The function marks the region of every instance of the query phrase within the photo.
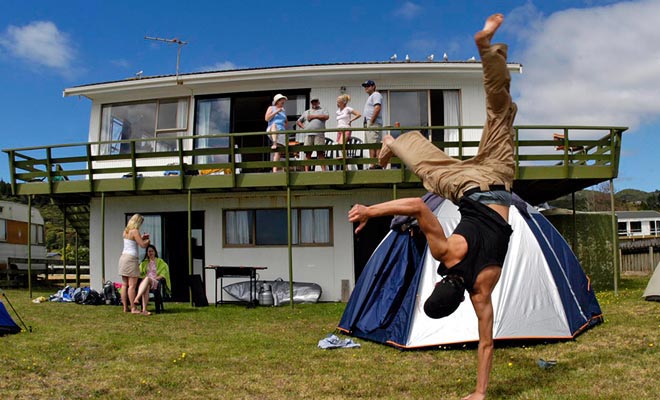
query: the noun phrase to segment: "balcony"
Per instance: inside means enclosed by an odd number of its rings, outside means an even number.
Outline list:
[[[391,169],[375,170],[367,168],[377,160],[368,157],[368,150],[380,147],[367,144],[329,144],[321,146],[304,146],[294,142],[288,143],[280,150],[281,161],[271,161],[271,147],[238,147],[240,137],[258,135],[265,136],[264,132],[217,135],[52,145],[2,150],[8,154],[12,190],[15,195],[46,195],[61,203],[102,195],[159,194],[197,192],[241,191],[324,188],[348,189],[370,187],[421,187],[421,182],[412,172],[393,159]],[[531,204],[538,204],[617,177],[622,135],[627,127],[561,126],[515,126],[515,171],[514,191]],[[432,137],[431,132],[454,139],[433,143],[457,159],[471,158],[476,152],[478,141],[465,139],[479,136],[481,126],[435,126],[431,127],[401,127],[400,131],[419,130]],[[304,160],[303,152],[325,152],[331,158]],[[221,147],[202,148],[198,144],[206,139],[227,144]],[[290,131],[291,136],[302,137],[307,131]],[[276,166],[282,171],[275,173],[269,171]],[[329,136],[334,137],[335,131],[327,130]],[[166,151],[148,151],[157,147]],[[340,154],[351,154],[343,159]],[[323,165],[329,171],[320,171]],[[305,172],[305,167],[314,172]]]

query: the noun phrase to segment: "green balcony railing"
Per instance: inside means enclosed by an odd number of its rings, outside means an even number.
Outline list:
[[[378,149],[379,145],[355,141],[339,144],[329,141],[327,145],[305,146],[292,141],[277,150],[281,155],[280,161],[272,161],[273,150],[268,145],[243,147],[243,143],[266,142],[264,132],[158,138],[66,144],[2,150],[8,154],[12,190],[16,195],[115,192],[197,190],[218,190],[307,186],[370,186],[401,184],[420,185],[418,178],[394,158],[391,169],[377,170],[368,169],[378,161],[369,157],[368,149]],[[608,180],[617,177],[622,134],[628,128],[593,126],[515,126],[515,141],[516,183],[550,181],[583,180],[587,182]],[[434,126],[430,127],[384,127],[385,134],[419,130],[430,138],[441,137],[442,141],[434,141],[435,145],[456,158],[467,159],[476,153],[482,126]],[[303,157],[304,153],[328,155],[326,159],[313,158],[308,160]],[[309,133],[322,131],[298,131],[285,132],[299,138]],[[202,144],[221,142],[223,146],[207,147]],[[334,130],[326,130],[328,138],[336,135]],[[280,168],[279,174],[270,172],[273,167]]]

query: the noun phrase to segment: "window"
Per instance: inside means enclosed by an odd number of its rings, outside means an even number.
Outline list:
[[[625,222],[618,222],[618,233],[620,236],[624,236],[627,235],[627,223]]]
[[[33,245],[38,244],[44,244],[44,226],[42,225],[32,224],[31,227],[31,241]]]
[[[642,230],[641,225],[641,221],[631,221],[630,224],[630,232],[633,234],[638,233],[636,234],[641,234]]]
[[[0,241],[6,241],[7,239],[7,228],[6,230],[7,224],[5,219],[0,219]]]
[[[456,90],[411,90],[409,91],[389,91],[383,92],[383,120],[385,125],[395,126],[397,122],[402,126],[460,126],[460,92]],[[437,141],[458,141],[458,129],[446,129],[432,132],[432,140]],[[391,131],[392,136],[397,136],[400,131]]]
[[[652,235],[656,235],[660,234],[660,221],[656,220],[652,221],[649,221],[650,229],[650,234]]]
[[[389,102],[390,106],[389,111],[389,125],[394,125],[398,122],[402,126],[406,127],[419,126],[429,126],[428,103],[428,91],[425,90],[421,91],[389,91]],[[398,136],[398,132],[393,132],[393,136]]]
[[[196,102],[195,133],[200,136],[221,134],[230,132],[230,109],[231,99],[227,97],[218,98],[198,99]],[[210,138],[202,137],[195,140],[195,148],[227,148],[229,145],[229,137]],[[198,156],[196,162],[199,163],[211,163],[216,162],[221,163],[228,162],[228,156],[224,155],[219,156],[207,155],[202,156]]]
[[[100,136],[100,141],[113,141],[135,139],[143,139],[136,142],[136,152],[173,151],[177,149],[177,142],[174,138],[178,136],[184,136],[188,128],[188,98],[178,98],[176,99],[164,99],[124,104],[110,104],[102,106],[102,120]],[[101,154],[123,154],[130,153],[130,143],[108,143],[100,147]],[[173,138],[170,140],[149,140],[148,139],[162,139]]]
[[[288,242],[287,209],[255,209],[253,210],[229,210],[224,212],[224,244],[228,247],[255,246],[285,246]],[[332,245],[331,237],[331,210],[327,208],[297,208],[292,210],[292,244],[302,246],[327,246]]]
[[[163,236],[162,231],[162,219],[161,215],[155,214],[142,214],[144,219],[143,223],[139,229],[140,233],[150,233],[150,244],[154,245],[160,257],[162,254],[162,240]],[[145,249],[139,247],[139,259],[142,260],[146,253]],[[125,220],[124,227],[134,214],[134,213],[125,214]]]

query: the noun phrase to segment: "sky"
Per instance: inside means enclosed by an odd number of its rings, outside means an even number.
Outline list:
[[[126,79],[142,71],[144,76],[175,74],[177,47],[168,43],[146,40],[145,36],[187,41],[181,51],[180,72],[343,62],[387,61],[392,54],[409,55],[412,60],[425,60],[429,53],[463,61],[477,55],[472,38],[487,16],[497,11],[505,14],[505,22],[494,40],[509,43],[509,61],[523,64],[523,74],[513,78],[512,91],[519,108],[516,124],[629,126],[623,137],[619,174],[613,185],[616,191],[628,188],[650,191],[660,189],[660,164],[653,149],[660,149],[660,53],[658,25],[660,0],[523,0],[448,0],[370,1],[318,0],[277,2],[252,0],[232,1],[100,1],[4,0],[0,20],[0,118],[0,149],[86,142],[88,137],[91,101],[84,98],[62,98],[62,91],[73,86]],[[0,179],[9,181],[8,158],[4,152],[0,153]]]

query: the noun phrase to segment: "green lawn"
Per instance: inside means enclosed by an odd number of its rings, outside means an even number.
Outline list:
[[[26,291],[8,289],[5,294],[34,332],[0,337],[0,398],[5,399],[152,399],[453,399],[468,394],[473,389],[475,381],[476,351],[470,348],[417,351],[403,351],[358,339],[360,349],[322,350],[317,348],[318,341],[333,332],[343,312],[344,304],[297,305],[293,310],[289,307],[248,309],[232,305],[192,309],[188,304],[166,304],[166,314],[147,316],[124,314],[119,306],[90,306],[56,303],[32,304]],[[659,397],[660,365],[660,303],[642,301],[641,295],[648,278],[627,278],[622,281],[618,297],[611,292],[598,293],[606,322],[581,335],[574,341],[536,345],[497,346],[489,391],[489,399],[650,399]],[[553,369],[540,369],[535,362],[540,358],[555,359],[559,362]],[[53,294],[53,290],[37,291],[35,296]],[[4,299],[12,317],[19,322]]]

